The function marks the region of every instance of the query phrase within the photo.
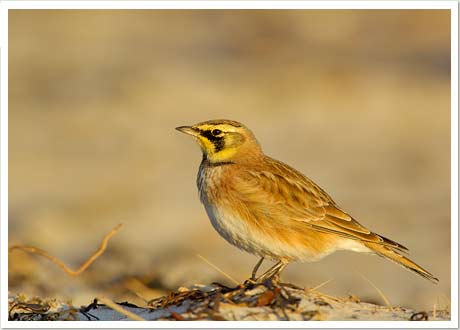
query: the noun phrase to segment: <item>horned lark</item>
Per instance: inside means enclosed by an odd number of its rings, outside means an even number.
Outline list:
[[[203,155],[197,178],[197,182],[200,198],[215,230],[227,241],[241,249],[261,257],[252,273],[252,279],[259,281],[278,276],[288,263],[294,261],[317,261],[338,250],[373,253],[393,261],[435,283],[439,280],[417,264],[402,255],[407,249],[402,245],[369,230],[340,208],[327,193],[311,180],[291,167],[264,154],[260,145],[251,131],[241,123],[229,120],[212,120],[189,126],[182,126],[175,129],[194,137],[201,148]],[[265,257],[278,262],[256,279],[256,272]]]

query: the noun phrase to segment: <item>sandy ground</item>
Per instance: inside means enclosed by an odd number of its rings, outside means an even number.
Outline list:
[[[78,278],[69,278],[49,262],[16,251],[9,256],[9,292],[72,300],[75,305],[87,304],[100,292],[117,301],[139,302],[139,290],[151,299],[183,286],[227,280],[195,255],[201,254],[240,281],[246,279],[257,259],[227,244],[212,228],[196,194],[195,179],[201,155],[193,141],[174,131],[174,127],[214,118],[238,119],[254,130],[266,153],[291,165],[316,181],[348,212],[367,227],[410,248],[410,256],[441,279],[437,287],[381,258],[342,251],[313,264],[293,264],[286,269],[284,280],[309,288],[332,278],[324,293],[342,296],[353,294],[368,302],[382,303],[375,289],[358,274],[363,274],[382,290],[393,305],[427,310],[450,297],[450,24],[448,11],[285,11],[281,12],[123,11],[12,11],[9,21],[9,243],[38,246],[76,267],[96,249],[102,236],[120,221],[126,225],[112,240],[106,253]]]

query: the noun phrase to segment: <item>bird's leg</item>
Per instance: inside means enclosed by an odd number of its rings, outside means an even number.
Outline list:
[[[282,262],[282,264],[278,269],[276,273],[275,272],[274,276],[278,276],[278,278],[287,266],[289,264],[287,263]]]
[[[274,274],[270,276],[273,282],[279,283],[281,282],[280,277],[280,276],[282,272],[286,267],[289,264],[285,263],[281,263],[283,264],[279,267],[278,268]]]
[[[264,257],[262,257],[257,263],[254,268],[252,272],[252,275],[250,279],[252,280],[256,280],[256,275],[259,268],[263,262],[264,261]]]
[[[271,278],[279,273],[288,265],[282,261],[279,261],[273,266],[269,269],[263,274],[256,279],[257,282],[261,282],[267,279]]]

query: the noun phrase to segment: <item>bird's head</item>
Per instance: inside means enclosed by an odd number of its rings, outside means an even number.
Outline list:
[[[262,154],[261,147],[251,131],[241,123],[230,120],[213,120],[199,123],[192,126],[180,126],[175,129],[179,131],[194,137],[198,143],[204,155],[208,161],[212,163],[227,162],[237,162],[255,158]]]

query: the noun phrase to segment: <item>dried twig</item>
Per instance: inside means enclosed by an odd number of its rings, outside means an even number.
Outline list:
[[[223,275],[229,279],[237,285],[240,283],[235,279],[226,273],[216,265],[211,262],[207,259],[199,254],[196,255],[205,262],[216,270]]]
[[[10,253],[14,250],[21,250],[30,253],[39,255],[46,258],[61,268],[66,273],[71,276],[77,276],[84,272],[99,256],[103,254],[106,249],[109,239],[116,234],[123,225],[124,224],[118,224],[108,233],[104,237],[98,250],[91,256],[76,270],[72,270],[56,257],[50,255],[45,251],[39,248],[28,246],[19,245],[10,247],[8,251]]]
[[[138,321],[145,321],[145,319],[123,308],[111,300],[110,299],[98,297],[97,300],[105,305],[118,312],[128,317],[133,320]]]

